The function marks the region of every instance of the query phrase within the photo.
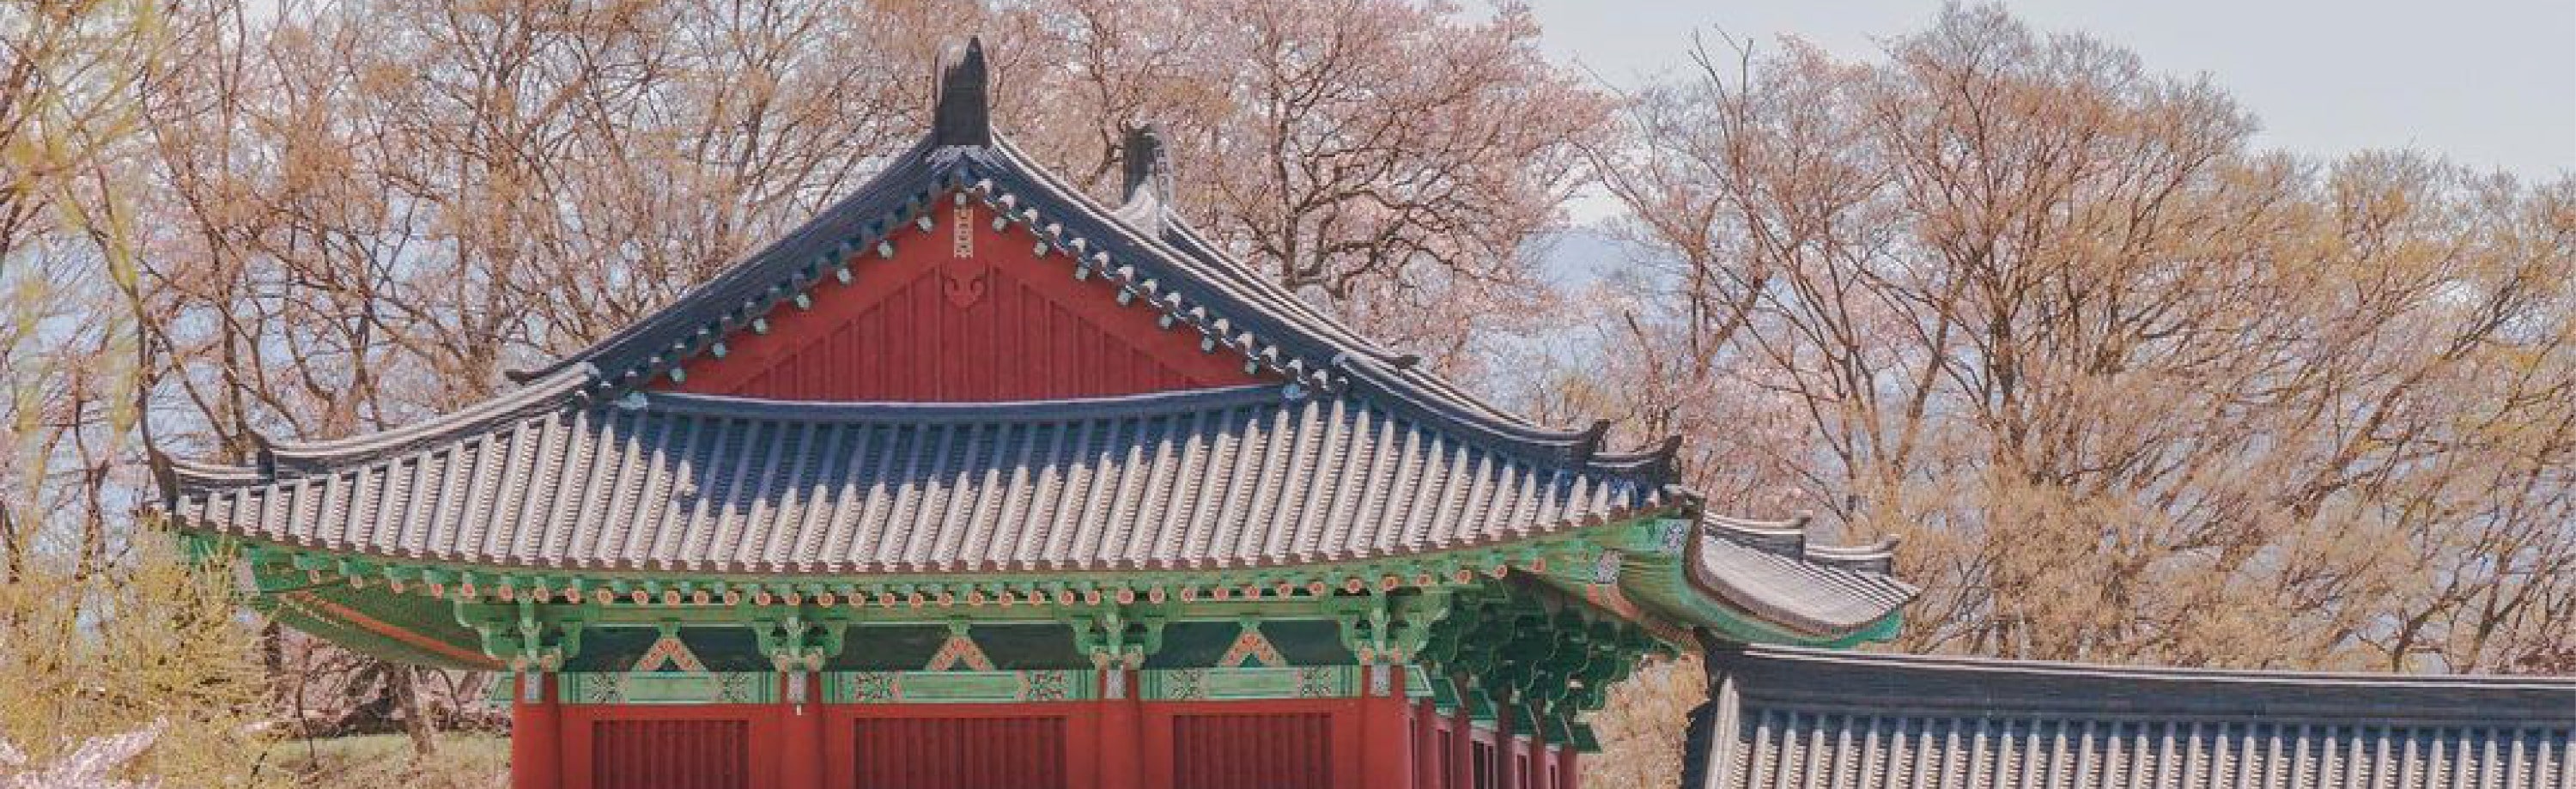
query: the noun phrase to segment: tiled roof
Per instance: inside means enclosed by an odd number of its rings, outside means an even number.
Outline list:
[[[2557,789],[2576,785],[2576,678],[2329,674],[2122,668],[2056,663],[1864,654],[1787,648],[1710,646],[1711,702],[1694,715],[1686,748],[1685,786],[1694,789],[1914,787],[2323,789],[2333,787],[2451,787]]]
[[[1473,440],[1527,445],[1607,458],[1670,464],[1676,440],[1624,454],[1601,445],[1607,422],[1572,431],[1542,426],[1485,402],[1419,365],[1418,358],[1375,343],[1219,250],[1151,199],[1119,209],[1103,206],[1046,170],[997,131],[985,146],[941,146],[932,137],[890,159],[877,177],[805,224],[683,295],[672,304],[588,347],[520,378],[535,381],[587,364],[598,372],[586,391],[610,399],[664,375],[836,273],[864,262],[864,254],[948,195],[981,201],[999,216],[1034,235],[1068,266],[1116,284],[1130,298],[1201,334],[1207,343],[1241,353],[1266,370],[1320,392],[1352,391]]]
[[[987,404],[874,404],[787,402],[661,393],[533,411],[498,406],[442,431],[410,431],[393,439],[275,450],[269,470],[191,470],[178,476],[174,513],[195,528],[272,542],[389,557],[509,566],[769,573],[884,573],[1231,567],[1379,558],[1520,539],[1681,503],[1678,492],[1641,470],[1515,453],[1454,437],[1401,413],[1355,398],[1256,386],[1090,400]],[[569,376],[530,388],[579,387]]]
[[[1845,634],[1877,623],[1919,594],[1919,590],[1891,575],[1894,542],[1855,548],[1809,545],[1803,521],[1771,524],[1704,515],[1685,570],[1690,583],[1705,593],[1761,616],[1764,620],[1807,634]]]
[[[1297,297],[1188,227],[1163,204],[1160,188],[1130,188],[1125,206],[1108,208],[1046,170],[986,124],[974,67],[950,71],[935,129],[848,197],[649,316],[518,380],[521,387],[468,409],[395,430],[327,442],[264,443],[243,467],[195,463],[154,454],[167,506],[182,527],[331,552],[488,567],[786,574],[857,574],[1219,568],[1387,558],[1501,544],[1627,517],[1696,515],[1698,501],[1676,484],[1675,437],[1632,453],[1606,448],[1606,421],[1573,430],[1542,426],[1490,405]],[[1081,400],[976,404],[779,402],[651,392],[649,384],[704,356],[721,356],[728,335],[767,329],[765,315],[829,278],[847,282],[891,250],[891,236],[945,202],[979,203],[1078,279],[1108,283],[1121,303],[1156,311],[1164,328],[1197,333],[1200,351],[1238,354],[1281,385]],[[1891,619],[1912,590],[1886,578],[1884,559],[1782,542],[1752,530],[1706,527],[1692,539],[1687,571],[1658,576],[1658,588],[1707,590],[1793,634],[1842,636]]]

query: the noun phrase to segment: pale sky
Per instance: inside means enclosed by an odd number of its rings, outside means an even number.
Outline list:
[[[2258,145],[2331,156],[2365,149],[2412,148],[2482,169],[2501,169],[2533,181],[2576,170],[2576,0],[2299,0],[2011,0],[2005,6],[2042,31],[2082,31],[2137,52],[2151,70],[2179,75],[2207,74],[2262,121]],[[1940,6],[1927,0],[1530,0],[1544,28],[1543,40],[1555,55],[1623,87],[1683,64],[1691,31],[1716,28],[1769,45],[1780,35],[1796,35],[1845,57],[1876,56],[1879,38],[1922,28]]]

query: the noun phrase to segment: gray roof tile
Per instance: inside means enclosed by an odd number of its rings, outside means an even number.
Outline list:
[[[1894,541],[1863,547],[1827,547],[1808,544],[1805,520],[1777,523],[1747,521],[1710,515],[1703,516],[1685,568],[1690,583],[1702,591],[1770,621],[1809,634],[1848,633],[1877,623],[1918,595],[1919,590],[1891,575]]]
[[[2034,789],[2205,787],[2260,789],[2503,787],[2549,789],[2576,786],[2576,678],[2374,675],[2134,668],[1710,644],[1711,701],[1693,715],[1686,745],[1684,787],[1726,789],[1994,786]]]
[[[793,403],[679,394],[651,394],[641,406],[580,405],[525,414],[349,463],[185,486],[174,509],[193,526],[256,539],[385,556],[515,566],[769,572],[895,572],[1232,567],[1373,558],[1505,541],[1677,503],[1676,493],[1659,482],[1597,469],[1563,469],[1555,458],[1511,456],[1346,397],[1287,398],[1276,387],[1260,386],[1052,403],[960,404]]]

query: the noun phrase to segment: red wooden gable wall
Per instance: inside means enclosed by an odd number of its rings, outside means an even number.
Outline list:
[[[894,234],[892,258],[864,249],[853,258],[849,285],[828,276],[809,293],[810,308],[782,305],[767,315],[768,333],[741,331],[726,339],[726,356],[701,355],[684,366],[685,379],[661,387],[687,392],[795,400],[868,401],[995,401],[1093,397],[1260,382],[1267,379],[1244,373],[1244,356],[1226,348],[1203,353],[1198,332],[1185,325],[1162,328],[1158,311],[1141,301],[1122,306],[1105,278],[1074,279],[1072,260],[1062,254],[1038,255],[1034,236],[1022,228],[994,231],[991,212],[979,204],[959,206],[944,198],[934,204],[930,230],[907,227]]]

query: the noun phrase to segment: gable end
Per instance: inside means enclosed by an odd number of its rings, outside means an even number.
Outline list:
[[[845,401],[984,402],[1081,398],[1280,382],[1234,348],[1211,342],[1150,304],[1144,304],[1014,224],[994,221],[994,210],[980,201],[938,199],[908,227],[889,234],[875,249],[852,255],[839,271],[760,320],[733,332],[673,379],[664,378],[655,389],[782,400]]]

